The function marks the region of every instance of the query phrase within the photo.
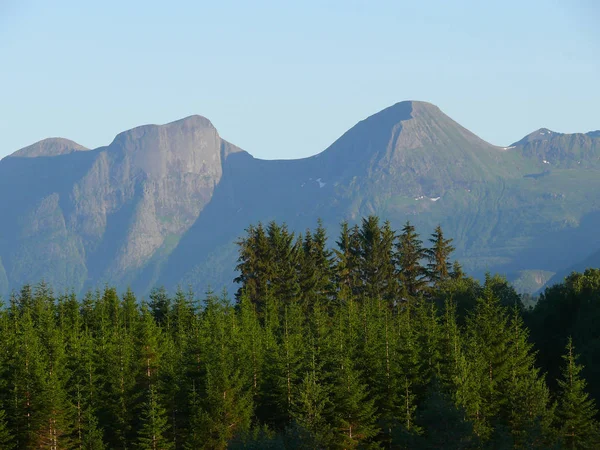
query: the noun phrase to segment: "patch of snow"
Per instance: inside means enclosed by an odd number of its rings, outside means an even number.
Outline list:
[[[546,164],[550,164],[547,160],[543,160],[543,163]]]
[[[416,201],[424,199],[424,196],[422,195],[420,196],[415,198],[414,200]]]
[[[436,202],[442,197],[436,197],[434,198],[430,198],[431,201]]]
[[[507,147],[502,147],[503,150],[507,150],[515,148],[515,146],[511,146]]]
[[[543,132],[540,132],[540,135],[544,135],[547,133]]]
[[[317,178],[316,180],[318,183],[320,188],[323,188],[326,184],[327,183],[320,181],[322,180],[321,178]]]

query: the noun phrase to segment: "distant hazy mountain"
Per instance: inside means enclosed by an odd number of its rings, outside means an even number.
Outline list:
[[[572,265],[562,269],[557,272],[548,282],[549,285],[553,284],[560,283],[569,275],[573,272],[582,272],[588,268],[600,268],[600,250],[598,250]]]
[[[4,213],[0,228],[0,291],[6,291],[28,281],[44,279],[61,288],[71,287],[78,291],[108,281],[121,287],[129,285],[143,293],[156,284],[220,288],[231,284],[236,253],[235,241],[249,224],[269,220],[285,221],[296,231],[314,225],[319,217],[336,233],[340,220],[358,221],[362,215],[378,214],[398,228],[408,219],[427,235],[440,222],[449,236],[455,237],[456,257],[476,276],[488,271],[515,274],[544,273],[526,278],[543,283],[549,275],[582,260],[592,248],[600,248],[600,195],[600,137],[597,132],[567,135],[540,129],[507,148],[490,145],[462,127],[428,102],[401,102],[358,123],[322,153],[302,160],[261,161],[221,139],[209,120],[196,115],[164,126],[144,126],[119,134],[109,146],[87,151],[73,142],[59,139],[45,140],[0,161],[0,206]]]
[[[87,151],[87,148],[67,139],[61,138],[47,138],[15,152],[9,157],[28,157],[30,158],[44,156],[55,156],[67,154],[77,151]]]

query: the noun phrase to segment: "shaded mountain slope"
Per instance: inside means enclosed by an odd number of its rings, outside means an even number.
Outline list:
[[[595,193],[600,186],[597,170],[584,168],[549,170],[539,155],[530,155],[521,144],[502,149],[487,143],[459,125],[434,106],[423,102],[402,102],[361,121],[321,154],[297,161],[260,161],[247,155],[229,160],[221,192],[205,210],[171,257],[173,271],[167,268],[160,281],[171,286],[209,280],[213,288],[230,284],[235,251],[234,241],[248,224],[273,219],[286,222],[297,231],[313,225],[319,216],[334,231],[341,220],[357,221],[366,214],[378,214],[398,227],[409,218],[424,233],[429,233],[439,222],[455,240],[457,255],[469,270],[480,276],[487,270],[510,274],[525,270],[555,271],[584,252],[590,240],[600,242],[593,229],[600,221],[600,204]],[[211,242],[210,224],[219,224],[219,240]]]
[[[24,282],[45,279],[60,287],[72,287],[77,290],[109,280],[122,286],[133,281],[137,273],[151,261],[165,256],[175,247],[181,235],[193,224],[202,208],[208,203],[222,175],[222,157],[240,150],[221,139],[212,124],[203,117],[194,116],[163,126],[144,126],[119,134],[109,146],[90,151],[65,154],[54,156],[22,157],[19,152],[0,162],[0,203],[5,211],[10,211],[8,223],[3,224],[0,252],[10,287],[14,287]]]
[[[589,268],[600,268],[600,250],[599,250],[572,265],[561,270],[557,273],[549,280],[547,284],[550,285],[561,283],[565,280],[565,278],[573,272],[583,272]]]
[[[363,215],[378,214],[398,229],[408,219],[425,235],[439,223],[455,239],[456,255],[475,276],[490,271],[511,274],[526,271],[557,272],[586,257],[589,248],[600,248],[600,197],[599,137],[593,133],[568,135],[539,130],[507,148],[492,146],[455,122],[432,104],[421,102],[401,102],[361,121],[320,154],[299,160],[259,160],[222,139],[207,118],[193,116],[165,125],[142,126],[119,134],[109,146],[87,151],[58,146],[56,150],[26,150],[0,161],[0,204],[7,217],[0,226],[0,290],[6,291],[23,283],[44,278],[59,287],[87,288],[108,281],[121,287],[130,286],[143,293],[158,283],[171,287],[190,284],[198,290],[231,286],[236,255],[235,241],[249,224],[277,220],[298,231],[313,225],[320,216],[328,228],[337,231],[341,220],[358,221]]]

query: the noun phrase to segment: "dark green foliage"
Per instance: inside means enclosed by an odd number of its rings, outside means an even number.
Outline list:
[[[539,350],[539,362],[542,368],[547,372],[551,388],[557,389],[555,381],[561,376],[561,369],[563,365],[562,354],[567,337],[571,336],[580,356],[579,360],[583,366],[582,375],[586,380],[600,380],[600,315],[600,269],[589,269],[582,273],[572,273],[563,283],[550,287],[544,291],[532,312],[526,316],[527,322],[532,331],[532,337]],[[596,403],[600,402],[600,383],[590,383],[589,392]]]
[[[433,246],[425,251],[428,262],[427,268],[430,279],[436,284],[441,283],[448,280],[453,272],[450,256],[455,249],[451,244],[452,239],[445,239],[441,226],[438,225],[429,240],[432,245]]]
[[[487,276],[484,285],[448,265],[447,258],[433,257],[430,275],[421,264],[425,255],[414,229],[408,223],[400,236],[375,218],[366,218],[358,228],[343,224],[335,255],[327,247],[327,237],[321,225],[298,238],[281,225],[251,227],[240,248],[240,287],[235,304],[209,291],[200,302],[192,292],[155,290],[148,301],[139,301],[129,289],[121,296],[114,288],[88,293],[80,302],[71,293],[56,297],[47,285],[25,286],[0,313],[0,448],[129,449],[275,449],[384,448],[388,449],[487,448],[598,448],[598,416],[593,397],[586,394],[585,369],[576,363],[570,342],[561,379],[548,387],[537,361],[555,361],[554,346],[568,329],[580,340],[589,360],[594,354],[595,329],[582,312],[593,318],[600,290],[600,276],[594,271],[570,277],[566,285],[547,292],[535,312],[526,310],[515,292],[501,276]],[[531,324],[542,351],[537,354],[522,316]],[[449,241],[437,230],[434,248],[442,243],[448,255]],[[598,387],[596,378],[588,378],[591,392]]]
[[[168,428],[168,421],[166,415],[166,411],[160,404],[155,388],[152,386],[147,394],[147,398],[144,403],[141,418],[141,427],[138,433],[137,443],[135,447],[141,450],[170,450],[174,448],[174,444],[167,438]]]
[[[598,412],[593,401],[589,397],[586,391],[586,384],[580,375],[582,367],[578,365],[571,337],[569,338],[564,359],[561,379],[558,381],[560,393],[557,415],[560,437],[566,448],[571,449],[594,449],[600,447],[600,424],[595,418]]]
[[[415,297],[424,290],[427,284],[427,269],[421,264],[427,255],[425,250],[422,246],[422,242],[419,238],[414,226],[407,222],[403,228],[397,243],[397,262],[400,284],[406,296]]]
[[[14,440],[10,429],[6,420],[6,414],[4,410],[0,408],[0,448],[8,450],[12,449],[14,446]]]

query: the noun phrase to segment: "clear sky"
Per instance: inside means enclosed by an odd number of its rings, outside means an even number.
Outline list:
[[[600,2],[595,0],[413,1],[342,0],[264,1],[194,1],[110,0],[94,1],[0,0],[0,157],[43,138],[54,136],[66,137],[90,148],[108,144],[119,131],[147,123],[166,123],[195,113],[208,117],[226,139],[259,157],[271,159],[303,157],[322,151],[356,122],[401,100],[425,100],[435,104],[461,124],[495,145],[506,145],[543,126],[562,133],[600,129]]]

